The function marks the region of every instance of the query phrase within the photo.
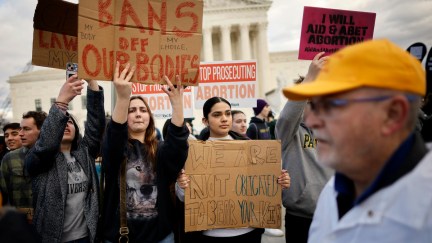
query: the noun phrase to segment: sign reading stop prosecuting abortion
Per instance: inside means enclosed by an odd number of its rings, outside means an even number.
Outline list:
[[[201,109],[203,106],[206,100],[214,96],[222,97],[228,100],[233,108],[241,108],[256,107],[256,78],[257,76],[256,61],[229,61],[227,62],[202,62],[200,65],[200,84],[194,88],[195,104],[195,109]]]

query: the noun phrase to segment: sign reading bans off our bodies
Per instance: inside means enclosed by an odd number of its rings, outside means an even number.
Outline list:
[[[136,71],[132,81],[141,83],[156,84],[164,83],[161,75],[167,75],[170,80],[175,80],[175,75],[179,74],[184,85],[198,85],[199,77],[199,67],[202,35],[203,0],[87,0],[79,2],[78,33],[78,49],[79,77],[102,80],[112,80],[116,60],[120,62],[122,69],[127,62],[136,66]]]
[[[299,53],[299,59],[312,60],[315,55],[320,52],[326,52],[326,56],[335,52],[342,47],[364,41],[373,38],[374,27],[376,15],[375,13],[342,10],[310,7],[304,7]]]
[[[145,99],[151,110],[153,115],[157,119],[168,119],[172,117],[172,110],[171,103],[168,97],[162,89],[161,90],[162,85],[157,84],[153,85],[149,85],[138,83],[132,83],[132,95],[141,95]],[[193,96],[191,91],[192,87],[188,86],[184,88],[183,99],[183,111],[184,117],[194,117],[193,110]]]
[[[277,179],[281,172],[281,146],[279,141],[273,140],[237,140],[233,141],[189,141],[189,155],[184,169],[190,178],[189,186],[185,191],[185,232],[219,228],[234,228],[245,227],[268,228],[281,228],[281,187],[277,183]]]
[[[201,109],[207,99],[216,96],[222,97],[230,101],[232,108],[239,108],[256,107],[256,91],[257,65],[256,61],[229,61],[227,62],[202,62],[200,65],[200,85],[194,88],[195,102],[195,109]]]

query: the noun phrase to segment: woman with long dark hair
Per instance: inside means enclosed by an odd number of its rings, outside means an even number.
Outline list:
[[[208,127],[208,131],[204,133],[201,139],[205,141],[208,140],[248,140],[250,139],[231,130],[232,128],[232,123],[231,104],[225,99],[221,97],[212,97],[205,102],[203,108],[203,115],[202,122]],[[201,235],[197,235],[196,233],[190,235],[186,234],[186,238],[191,237],[189,240],[210,243],[222,242],[227,243],[245,242],[256,243],[261,242],[261,235],[264,231],[264,229],[256,228],[235,228],[233,229],[215,229],[203,231]],[[184,199],[184,188],[188,187],[190,181],[188,177],[185,173],[181,173],[177,180],[176,193],[179,199]],[[282,170],[277,182],[283,188],[288,188],[290,184],[290,179],[287,170]]]
[[[178,76],[176,88],[165,75],[164,79],[169,88],[163,87],[163,91],[168,95],[172,108],[172,116],[171,123],[167,129],[166,141],[158,142],[156,138],[154,118],[147,102],[141,97],[130,97],[132,88],[130,81],[136,69],[128,64],[121,72],[117,62],[114,78],[114,84],[117,98],[112,118],[108,125],[103,144],[103,162],[106,173],[106,179],[104,199],[104,216],[103,229],[105,242],[118,242],[120,238],[129,238],[130,242],[174,242],[173,225],[175,214],[169,187],[175,181],[178,174],[183,167],[188,153],[188,146],[187,139],[190,133],[184,124],[183,109],[183,89]],[[127,226],[122,226],[122,235],[119,232],[122,217],[126,220]],[[125,196],[121,195],[122,182],[125,182]],[[121,212],[125,208],[126,216]],[[124,173],[119,172],[124,168]],[[126,204],[121,204],[121,199]]]
[[[84,82],[75,75],[69,77],[61,89],[58,96],[42,126],[39,137],[35,145],[29,152],[25,160],[26,169],[32,178],[33,203],[34,211],[33,223],[43,242],[95,242],[99,211],[99,205],[98,195],[99,185],[94,162],[100,150],[100,145],[105,124],[105,115],[103,103],[103,91],[96,81],[88,81],[87,96],[87,120],[84,135],[81,139],[77,122],[67,111],[68,105],[76,96],[81,94]]]

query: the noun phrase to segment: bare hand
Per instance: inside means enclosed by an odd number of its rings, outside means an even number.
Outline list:
[[[312,81],[315,80],[318,75],[318,74],[326,62],[329,57],[327,56],[323,57],[323,55],[326,53],[324,52],[320,52],[314,57],[309,67],[307,75],[305,77],[304,82]]]
[[[283,188],[281,189],[286,189],[290,187],[290,177],[287,171],[288,170],[283,170],[282,169],[281,174],[278,178],[277,183]]]
[[[167,76],[163,77],[168,87],[163,86],[162,89],[169,97],[172,108],[172,114],[171,123],[179,127],[183,126],[184,121],[183,110],[183,92],[184,90],[179,77],[180,76],[176,75],[176,86],[174,86]]]
[[[121,73],[119,72],[120,66],[119,62],[117,60],[116,64],[114,76],[114,80],[113,80],[117,95],[118,98],[129,99],[131,94],[132,88],[132,84],[130,81],[133,76],[135,72],[135,66],[131,67],[130,68],[130,63],[127,63],[126,66]]]
[[[59,92],[59,94],[56,101],[59,102],[67,104],[75,98],[75,96],[80,95],[82,90],[84,86],[84,81],[77,78],[77,74],[74,74],[68,78],[61,88]]]
[[[183,190],[189,186],[190,179],[189,178],[185,173],[184,169],[182,169],[177,178],[177,182],[181,189],[182,188]]]

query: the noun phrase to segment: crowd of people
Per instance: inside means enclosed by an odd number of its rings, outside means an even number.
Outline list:
[[[122,67],[116,62],[113,80],[116,96],[116,101],[112,116],[107,122],[104,113],[104,91],[95,80],[84,81],[73,75],[66,80],[48,114],[44,112],[29,111],[23,115],[20,123],[11,123],[3,126],[4,142],[1,152],[0,183],[0,237],[0,242],[72,242],[77,243],[100,242],[159,242],[163,243],[184,242],[260,242],[263,233],[275,236],[285,235],[286,242],[432,242],[432,234],[432,182],[432,155],[422,136],[423,98],[427,95],[425,72],[419,61],[406,52],[387,40],[372,40],[347,47],[329,56],[318,53],[311,62],[307,73],[296,81],[294,86],[287,87],[282,91],[288,99],[278,117],[264,99],[258,99],[253,111],[255,116],[248,119],[243,111],[231,109],[230,101],[222,97],[213,97],[204,102],[202,122],[205,127],[198,136],[192,135],[192,121],[183,117],[183,87],[178,76],[173,80],[163,77],[166,84],[162,89],[169,99],[172,107],[172,118],[167,120],[161,133],[156,127],[152,111],[146,101],[140,96],[131,96],[132,88],[131,80],[136,68],[128,64]],[[276,181],[282,189],[282,204],[286,209],[284,230],[256,228],[227,228],[184,233],[184,207],[185,189],[190,186],[190,179],[184,167],[188,154],[188,141],[197,139],[203,141],[226,140],[281,140],[281,171]],[[87,85],[87,120],[84,134],[80,133],[76,119],[68,111],[68,104],[85,89]],[[101,159],[101,176],[97,171],[95,161]]]

